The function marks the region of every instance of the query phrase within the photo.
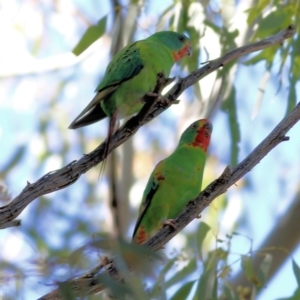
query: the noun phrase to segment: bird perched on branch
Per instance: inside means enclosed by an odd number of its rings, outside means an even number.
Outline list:
[[[168,77],[171,69],[175,62],[179,60],[183,57],[191,54],[190,40],[183,34],[170,31],[162,31],[156,33],[145,39],[133,43],[125,47],[113,57],[106,70],[102,80],[96,89],[97,93],[93,99],[75,119],[69,126],[70,129],[74,129],[88,125],[107,117],[110,119],[108,132],[107,147],[117,122],[117,118],[131,115],[139,111],[143,105],[143,97],[151,95],[156,85],[158,73]]]
[[[143,194],[139,215],[133,234],[133,241],[138,244],[143,244],[157,233],[163,226],[168,225],[176,229],[173,218],[176,218],[179,213],[183,211],[189,200],[193,199],[200,193],[206,157],[206,152],[209,145],[212,131],[212,125],[210,121],[206,119],[201,119],[193,123],[185,130],[181,136],[178,146],[170,156],[158,163],[151,174]]]

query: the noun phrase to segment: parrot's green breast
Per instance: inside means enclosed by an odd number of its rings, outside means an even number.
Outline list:
[[[177,148],[173,154],[158,164],[151,175],[144,193],[142,202],[146,205],[142,205],[140,213],[141,218],[137,228],[140,232],[135,238],[137,243],[142,243],[146,240],[155,235],[162,227],[163,222],[169,219],[174,219],[186,206],[189,200],[193,199],[200,193],[204,167],[206,158],[205,152],[201,149],[193,147],[189,145],[184,145]],[[146,206],[148,196],[152,200]],[[154,191],[152,197],[150,191]]]
[[[189,200],[197,196],[201,190],[201,186],[206,155],[201,149],[197,149],[187,145],[184,145],[176,150],[173,154],[166,159],[164,161],[162,173],[165,173],[165,178],[162,184],[161,193],[169,207],[169,212],[167,216],[168,219],[173,219],[183,210]],[[152,204],[156,206],[156,203]]]

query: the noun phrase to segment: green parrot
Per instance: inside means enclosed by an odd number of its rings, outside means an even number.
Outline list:
[[[152,237],[165,225],[169,225],[176,229],[174,225],[174,220],[186,206],[189,200],[193,199],[200,193],[206,157],[206,152],[209,145],[212,131],[212,125],[210,121],[206,119],[201,119],[191,124],[182,134],[178,146],[170,156],[158,163],[151,174],[143,194],[142,201],[139,214],[133,234],[133,241],[138,244],[143,244]]]
[[[183,34],[170,31],[162,31],[156,33],[145,39],[132,43],[124,48],[114,56],[105,71],[104,77],[96,89],[97,94],[86,107],[75,119],[69,126],[70,130],[89,125],[108,116],[110,118],[108,134],[108,142],[116,126],[117,118],[122,118],[133,114],[139,111],[144,104],[142,99],[147,93],[151,94],[156,86],[158,73],[163,73],[165,77],[168,77],[171,69],[175,62],[183,57],[191,54],[190,40]]]

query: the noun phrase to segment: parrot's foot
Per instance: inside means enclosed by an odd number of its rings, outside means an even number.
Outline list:
[[[164,97],[159,97],[157,100],[158,103],[160,103],[165,106],[165,105],[170,106],[172,103],[172,105],[175,104],[179,104],[180,100],[176,100],[172,101],[168,98]]]
[[[160,91],[165,87],[174,81],[176,77],[168,78],[165,77],[164,71],[162,71],[157,74],[157,86],[160,86]]]
[[[163,226],[169,226],[173,228],[174,230],[178,230],[178,228],[176,227],[174,219],[169,219],[163,222]]]
[[[171,102],[168,98],[163,97],[159,97],[157,100],[157,103],[159,103],[163,105],[168,105],[169,106]]]
[[[100,257],[100,262],[102,266],[105,266],[109,264],[110,262],[109,258],[106,256],[102,256],[104,257]]]
[[[159,94],[152,92],[147,92],[143,98],[140,100],[145,103],[148,101],[152,101],[151,97],[152,98],[158,98],[154,101],[157,103],[159,103],[164,106],[170,106],[172,104],[177,104],[181,101],[179,100],[175,100],[171,102],[171,100],[165,97],[159,96]]]
[[[187,204],[187,206],[191,205],[195,205],[195,201],[194,200],[190,200]]]

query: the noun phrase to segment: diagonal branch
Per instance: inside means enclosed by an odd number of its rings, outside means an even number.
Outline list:
[[[145,244],[155,251],[159,250],[171,239],[201,213],[215,198],[224,193],[241,178],[250,171],[274,148],[283,141],[290,140],[285,135],[300,119],[300,103],[299,103],[290,114],[284,118],[264,140],[240,163],[232,170],[228,167],[224,170],[223,174],[209,185],[199,194],[197,198],[191,200],[186,208],[175,220],[175,225],[179,231],[175,231],[168,226],[162,229],[152,238]],[[100,278],[104,274],[109,275],[115,279],[120,280],[122,279],[115,266],[113,259],[108,259],[105,264],[100,264],[83,276],[68,281],[68,287],[75,293],[87,291],[87,295],[102,291],[105,287]],[[38,299],[40,300],[55,300],[62,299],[59,288]]]
[[[210,62],[201,68],[196,70],[186,77],[181,79],[175,84],[171,90],[164,98],[168,98],[169,102],[157,102],[151,110],[146,118],[140,118],[139,115],[133,117],[113,135],[110,145],[108,153],[123,143],[139,129],[143,125],[148,122],[168,108],[180,96],[183,91],[198,81],[212,72],[234,60],[246,54],[267,48],[276,45],[280,44],[286,39],[292,36],[295,31],[294,25],[290,25],[288,28],[275,35],[258,42],[254,43],[238,48],[227,53],[223,56]],[[29,204],[38,197],[64,188],[74,183],[80,176],[91,168],[95,166],[105,159],[104,155],[105,143],[104,142],[90,153],[60,169],[47,174],[32,184],[28,183],[21,193],[8,204],[0,208],[0,228],[6,228],[10,226],[16,226],[17,223],[12,222],[23,210]]]

